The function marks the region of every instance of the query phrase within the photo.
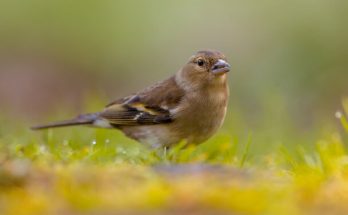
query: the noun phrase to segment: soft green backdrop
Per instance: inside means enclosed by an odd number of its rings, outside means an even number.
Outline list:
[[[225,1],[182,0],[174,1],[49,0],[0,0],[0,214],[204,214],[313,214],[317,215],[348,214],[348,157],[347,153],[348,133],[348,70],[348,1],[307,0]],[[36,132],[27,129],[33,124],[72,117],[81,112],[98,111],[111,100],[138,90],[175,73],[194,52],[204,48],[218,49],[225,53],[233,67],[229,77],[231,91],[229,111],[223,127],[213,138],[203,144],[182,149],[183,143],[166,152],[149,150],[115,130],[80,128],[54,129]]]

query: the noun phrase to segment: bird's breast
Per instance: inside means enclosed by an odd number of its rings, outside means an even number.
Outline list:
[[[183,137],[187,137],[187,141],[195,143],[199,143],[207,139],[215,133],[221,126],[225,117],[227,108],[228,96],[228,88],[218,88],[218,89],[206,91],[202,91],[201,94],[193,93],[192,95],[188,95],[182,103],[183,105],[179,107],[176,113],[176,120],[174,121],[177,131],[181,131]]]

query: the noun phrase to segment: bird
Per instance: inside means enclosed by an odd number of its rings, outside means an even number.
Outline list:
[[[227,73],[232,69],[223,53],[213,50],[203,50],[197,52],[189,58],[188,62],[172,76],[166,79],[135,93],[117,100],[110,103],[100,112],[83,114],[69,120],[55,122],[44,125],[32,126],[32,130],[39,130],[58,127],[81,125],[88,125],[94,127],[119,129],[128,137],[153,148],[170,147],[175,145],[180,142],[184,141],[187,145],[192,144],[199,144],[205,141],[215,134],[222,125],[227,111],[229,92]]]

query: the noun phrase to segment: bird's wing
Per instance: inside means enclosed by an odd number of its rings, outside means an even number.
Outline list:
[[[107,105],[103,112],[100,113],[100,117],[107,120],[111,125],[149,125],[154,124],[169,123],[173,121],[175,117],[171,114],[171,110],[177,106],[178,106],[184,95],[184,91],[176,84],[174,77],[165,80],[131,96],[120,99]]]

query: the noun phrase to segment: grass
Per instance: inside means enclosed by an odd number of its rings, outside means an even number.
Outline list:
[[[341,124],[342,132],[335,131],[320,135],[312,148],[295,144],[291,147],[281,144],[266,153],[256,156],[252,150],[259,140],[251,133],[245,138],[239,138],[227,132],[221,132],[209,141],[198,146],[183,147],[182,143],[167,152],[151,150],[123,136],[120,132],[111,130],[79,128],[49,130],[44,132],[33,133],[24,127],[3,120],[2,124],[7,126],[0,128],[0,214],[164,214],[338,214],[348,214],[348,156],[346,149],[348,100],[344,101],[345,112],[335,113]]]

